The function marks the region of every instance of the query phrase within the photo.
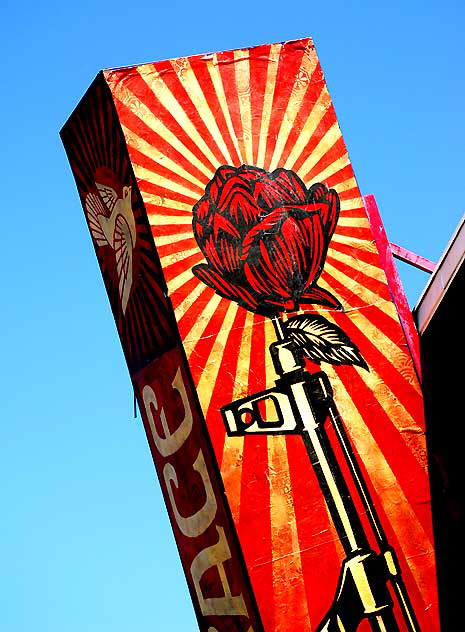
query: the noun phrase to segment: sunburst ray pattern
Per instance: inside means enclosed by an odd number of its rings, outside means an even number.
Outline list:
[[[319,181],[339,192],[341,211],[319,283],[339,299],[345,312],[308,308],[340,326],[355,343],[371,369],[369,373],[360,368],[323,366],[331,379],[337,403],[369,484],[378,512],[398,554],[412,602],[424,632],[438,629],[435,589],[435,575],[421,393],[373,238],[362,200],[312,42],[301,41],[193,57],[107,72],[105,76],[113,96],[134,170],[146,208],[180,332],[223,479],[226,492],[266,632],[316,629],[333,597],[343,552],[300,437],[227,437],[219,409],[242,396],[272,387],[275,376],[267,348],[275,338],[270,319],[251,313],[215,293],[194,276],[191,268],[205,260],[192,233],[192,210],[219,166],[250,164],[270,171],[280,167],[295,171],[307,187]]]

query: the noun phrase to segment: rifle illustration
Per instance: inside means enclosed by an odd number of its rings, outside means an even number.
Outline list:
[[[274,387],[236,401],[221,408],[228,436],[244,436],[252,434],[288,434],[301,436],[345,553],[334,598],[325,616],[318,627],[316,632],[355,632],[364,619],[368,620],[374,632],[396,632],[400,630],[394,607],[394,596],[408,632],[420,632],[395,553],[387,539],[335,403],[330,382],[325,372],[310,373],[306,370],[302,350],[289,335],[284,323],[275,315],[273,322],[278,340],[270,345],[270,351],[277,377]],[[370,547],[368,537],[357,510],[350,488],[355,489],[362,503],[377,543],[378,552]],[[325,427],[328,423],[332,425],[351,480],[347,482]],[[267,403],[274,410],[273,419],[267,419],[263,412]]]

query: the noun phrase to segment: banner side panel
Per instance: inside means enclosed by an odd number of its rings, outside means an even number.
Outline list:
[[[213,452],[182,347],[176,322],[142,198],[127,150],[125,140],[108,86],[101,73],[93,83],[62,130],[61,135],[71,165],[123,348],[176,540],[200,628],[204,632],[218,630],[259,632],[262,628]]]

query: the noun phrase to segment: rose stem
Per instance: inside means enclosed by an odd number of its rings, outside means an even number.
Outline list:
[[[278,315],[273,315],[271,319],[273,323],[278,340],[284,340],[286,339],[283,328],[283,323],[279,317]]]

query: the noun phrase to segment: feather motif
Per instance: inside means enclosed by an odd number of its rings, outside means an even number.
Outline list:
[[[369,371],[368,366],[357,347],[343,331],[342,329],[319,314],[307,315],[294,316],[283,324],[287,335],[304,353],[311,361],[318,364],[325,362],[335,365],[356,365]]]

